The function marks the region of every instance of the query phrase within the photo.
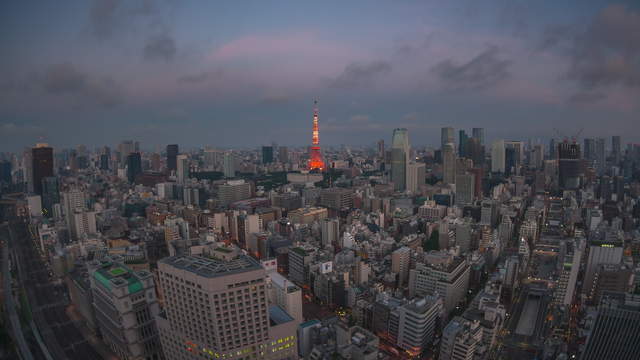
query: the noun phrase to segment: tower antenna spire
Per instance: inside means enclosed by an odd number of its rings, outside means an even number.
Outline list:
[[[318,170],[323,171],[325,167],[320,148],[319,143],[319,126],[318,103],[317,99],[314,99],[313,119],[312,136],[312,145],[310,151],[310,155],[308,165],[308,170]]]

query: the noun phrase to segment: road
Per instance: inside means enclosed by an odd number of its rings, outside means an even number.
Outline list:
[[[57,284],[51,281],[49,275],[50,271],[38,251],[27,224],[22,222],[16,222],[11,225],[10,234],[15,245],[13,249],[16,266],[21,283],[26,293],[35,326],[33,326],[36,340],[41,339],[40,347],[45,354],[45,359],[52,358],[57,360],[92,359],[103,359],[87,341],[66,313],[68,298],[64,284]],[[50,357],[46,355],[50,352]]]
[[[1,229],[2,233],[2,256],[3,290],[5,302],[5,309],[11,325],[11,333],[13,334],[13,338],[17,345],[20,357],[24,360],[33,360],[34,358],[25,338],[19,318],[17,313],[11,284],[12,278],[9,267],[9,242],[10,240],[7,225],[3,224]]]

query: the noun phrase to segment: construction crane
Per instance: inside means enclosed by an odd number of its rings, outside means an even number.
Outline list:
[[[554,132],[556,133],[559,138],[563,139],[564,142],[568,142],[569,141],[569,137],[566,135],[560,132],[557,128],[553,128]],[[571,136],[571,139],[573,143],[576,143],[578,139],[578,138],[582,133],[584,130],[584,128],[581,128],[575,135]]]

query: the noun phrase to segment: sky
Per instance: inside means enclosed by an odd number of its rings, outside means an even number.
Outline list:
[[[312,1],[44,0],[7,0],[0,3],[0,151],[16,151],[42,140],[58,147],[114,145],[125,139],[139,140],[143,149],[177,143],[186,148],[208,145],[222,148],[271,144],[298,146],[310,143],[313,100],[319,100],[321,145],[366,145],[390,138],[394,127],[408,127],[412,145],[438,145],[442,125],[468,130],[483,126],[488,141],[499,138],[543,141],[557,134],[591,136],[623,135],[623,142],[640,141],[640,1],[561,0],[549,1],[518,0]]]

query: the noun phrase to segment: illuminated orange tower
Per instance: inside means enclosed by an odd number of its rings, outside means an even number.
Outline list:
[[[316,170],[322,171],[325,169],[325,165],[322,156],[319,144],[319,133],[318,118],[318,114],[317,99],[314,103],[313,128],[312,143],[308,165],[309,170]]]

